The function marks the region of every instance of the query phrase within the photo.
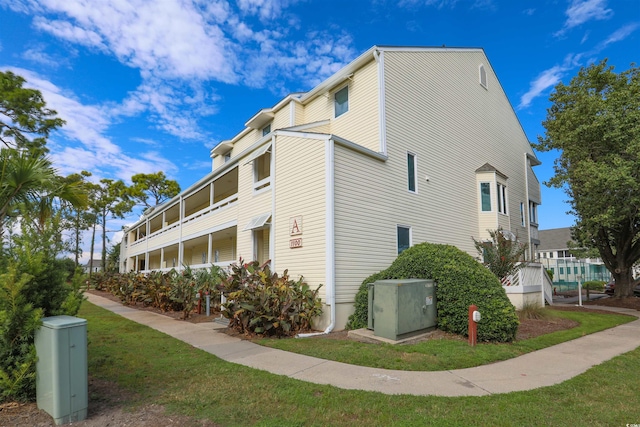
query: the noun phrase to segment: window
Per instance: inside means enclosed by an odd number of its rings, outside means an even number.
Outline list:
[[[265,136],[271,132],[271,124],[269,124],[263,128],[262,131],[262,136]]]
[[[411,192],[417,192],[416,165],[417,164],[415,155],[411,153],[407,153],[408,169],[408,190]]]
[[[506,215],[507,213],[507,203],[506,188],[507,187],[502,184],[498,183],[497,186],[497,194],[498,208],[498,212]]]
[[[397,253],[400,254],[411,246],[411,227],[401,226],[397,226]]]
[[[224,161],[225,163],[229,161],[231,158],[231,152],[229,152],[224,155]]]
[[[524,203],[521,202],[520,205],[521,226],[525,226],[525,210]]]
[[[479,67],[479,81],[480,85],[487,89],[487,76],[486,71],[484,67],[485,66],[481,64]]]
[[[480,200],[482,207],[482,212],[491,212],[491,182],[480,182]]]
[[[335,93],[334,98],[335,116],[336,118],[345,113],[348,112],[349,107],[348,102],[348,86],[346,86]]]
[[[559,267],[559,273],[560,275],[564,274],[564,267]]]
[[[530,222],[533,224],[537,224],[537,205],[535,202],[529,201],[529,208]]]
[[[574,274],[577,275],[578,273],[578,267],[576,266],[574,266]]]
[[[491,209],[491,204],[490,183],[488,182],[482,182],[484,183],[480,183],[481,197],[481,208],[483,212],[489,212],[493,209]]]

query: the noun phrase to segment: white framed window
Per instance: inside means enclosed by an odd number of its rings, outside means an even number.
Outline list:
[[[399,254],[410,247],[411,247],[412,243],[412,230],[410,226],[397,225],[397,253]]]
[[[486,89],[488,89],[487,82],[487,74],[485,68],[483,64],[479,64],[479,81],[480,85]]]
[[[334,95],[334,102],[335,116],[336,118],[349,111],[349,100],[348,85],[338,91]]]
[[[489,182],[481,182],[480,185],[481,207],[481,212],[492,212],[491,203],[491,189],[490,191],[491,183]]]
[[[224,161],[225,163],[229,161],[231,158],[231,152],[227,152],[224,156]]]
[[[262,136],[265,136],[271,132],[271,123],[267,124],[262,130]]]
[[[417,156],[411,152],[407,152],[407,167],[408,185],[408,189],[410,192],[417,193]]]
[[[533,224],[537,224],[537,205],[534,201],[529,201],[529,208],[530,222]]]
[[[500,183],[497,183],[497,199],[498,211],[499,213],[507,215],[508,211],[507,210],[507,195],[506,186]]]
[[[525,211],[524,202],[523,204],[521,201],[520,206],[521,225],[521,226],[525,226]]]

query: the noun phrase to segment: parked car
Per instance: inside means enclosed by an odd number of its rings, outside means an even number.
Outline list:
[[[611,281],[604,286],[604,293],[608,295],[613,295],[615,290],[615,281]],[[640,297],[640,280],[636,280],[633,288],[633,292],[634,296],[639,297]]]
[[[612,281],[604,285],[604,293],[608,295],[612,295],[614,294],[615,286],[615,281]]]

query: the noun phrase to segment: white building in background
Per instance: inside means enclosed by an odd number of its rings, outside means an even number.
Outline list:
[[[571,288],[576,287],[579,280],[582,282],[593,280],[606,281],[610,280],[610,274],[603,262],[600,258],[584,258],[580,259],[572,253],[568,243],[572,241],[571,231],[571,227],[566,227],[539,231],[539,237],[540,243],[536,251],[536,261],[542,264],[553,273],[553,283],[561,288],[564,286]]]
[[[220,142],[211,152],[213,170],[170,201],[146,211],[142,219],[124,231],[120,271],[142,271],[208,267],[212,263],[223,266],[242,260],[271,261],[273,271],[289,270],[291,277],[304,276],[312,287],[322,284],[321,295],[325,313],[317,326],[343,328],[353,308],[355,294],[364,278],[389,266],[402,250],[422,241],[451,244],[477,257],[472,238],[488,239],[488,231],[502,227],[530,243],[532,253],[539,243],[536,208],[541,202],[539,183],[531,167],[540,164],[482,48],[381,47],[376,45],[309,92],[291,94],[272,107],[259,110],[234,137]]]

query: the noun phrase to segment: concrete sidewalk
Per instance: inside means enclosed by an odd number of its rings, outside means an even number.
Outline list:
[[[582,373],[592,367],[640,346],[640,319],[629,323],[505,361],[473,368],[433,372],[400,371],[363,367],[325,360],[260,346],[247,341],[229,336],[221,331],[225,326],[212,322],[198,324],[177,320],[152,312],[136,310],[93,294],[85,294],[90,302],[131,320],[148,326],[217,356],[224,360],[281,375],[318,384],[329,384],[340,388],[372,391],[390,394],[453,396],[478,396],[526,390],[557,384]],[[640,312],[634,310],[591,306],[593,308],[640,316]]]

